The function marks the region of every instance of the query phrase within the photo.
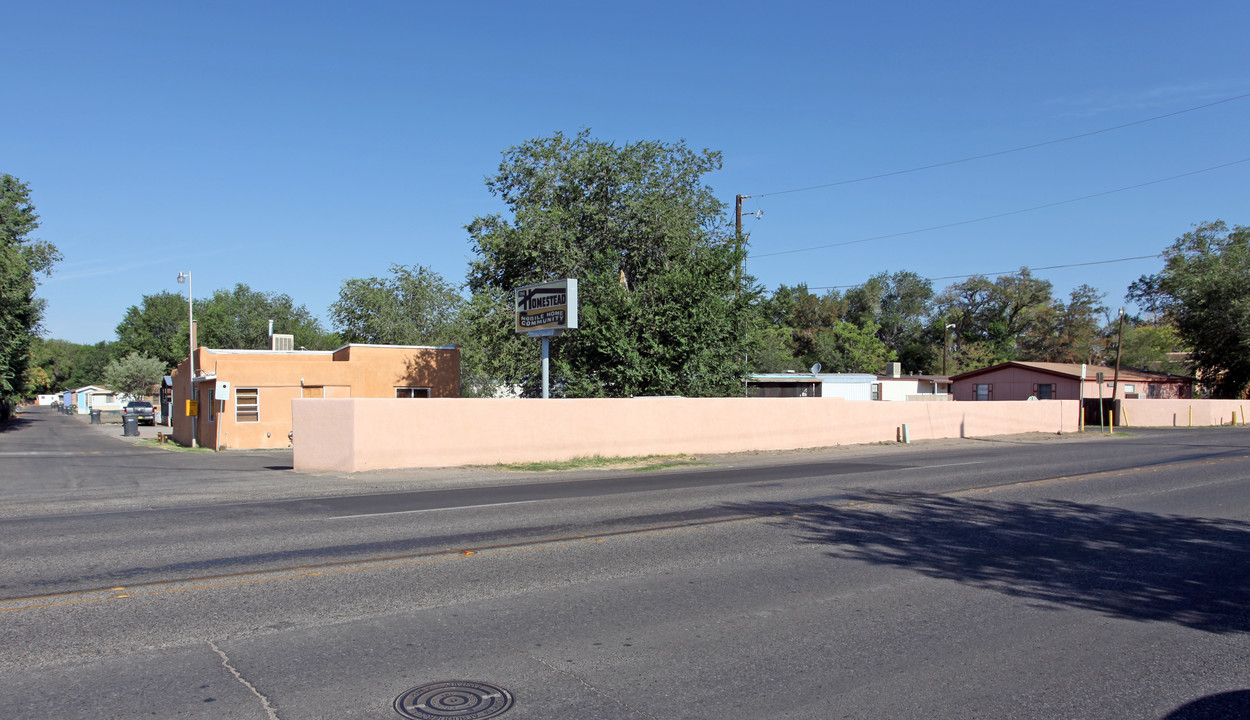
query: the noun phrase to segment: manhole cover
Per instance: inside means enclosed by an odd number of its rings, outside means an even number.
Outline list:
[[[513,696],[502,688],[486,683],[470,681],[447,681],[428,684],[411,689],[400,695],[394,702],[394,707],[401,716],[415,720],[426,720],[446,718],[459,718],[467,720],[482,720],[500,715],[508,710],[513,704]]]

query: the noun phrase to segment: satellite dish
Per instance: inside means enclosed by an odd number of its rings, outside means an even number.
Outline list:
[[[811,374],[816,374],[820,372],[823,366],[817,361],[810,369]]]

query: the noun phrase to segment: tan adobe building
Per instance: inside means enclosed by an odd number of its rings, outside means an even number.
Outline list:
[[[172,434],[175,441],[190,446],[193,434],[198,446],[220,449],[286,448],[291,445],[292,401],[297,398],[454,398],[460,396],[460,356],[458,347],[393,346],[350,344],[332,351],[228,350],[197,348],[195,355],[194,395],[189,376],[189,358],[173,372]],[[188,399],[196,399],[196,407],[188,408]]]

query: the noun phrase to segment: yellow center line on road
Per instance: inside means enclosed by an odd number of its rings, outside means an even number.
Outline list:
[[[595,533],[552,537],[512,542],[372,558],[368,558],[146,583],[133,586],[67,592],[0,600],[0,613],[23,611],[80,605],[115,600],[134,599],[201,590],[218,589],[287,580],[295,580],[365,571],[415,566],[429,563],[534,550],[545,546],[603,542],[612,538],[669,535],[722,524],[770,521],[782,516],[795,515],[796,508],[782,509],[766,512],[740,514],[718,518]],[[1250,461],[1250,454],[1224,458],[1179,462],[958,489],[931,493],[935,496],[953,497],[997,492],[1004,490],[1112,478],[1179,469]],[[865,509],[886,506],[880,503],[852,501],[832,505]]]

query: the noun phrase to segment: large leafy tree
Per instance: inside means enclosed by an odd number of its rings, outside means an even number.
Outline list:
[[[1039,304],[1031,314],[1027,326],[1021,328],[1018,345],[1021,358],[1032,361],[1074,363],[1090,363],[1103,361],[1103,337],[1105,330],[1100,318],[1108,310],[1102,303],[1103,293],[1088,285],[1081,285],[1071,291],[1068,303],[1053,299],[1049,304]]]
[[[849,290],[845,294],[846,320],[862,328],[875,326],[877,336],[888,350],[900,360],[906,370],[931,370],[933,337],[926,327],[932,312],[934,294],[931,281],[913,272],[903,271],[891,274],[879,273],[864,283]]]
[[[32,364],[43,372],[43,383],[38,392],[54,392],[91,385],[104,385],[104,368],[118,355],[117,343],[100,342],[93,345],[73,343],[65,340],[35,338],[32,343]]]
[[[1124,330],[1122,345],[1121,362],[1124,367],[1144,369],[1175,374],[1184,374],[1188,369],[1183,360],[1173,359],[1177,355],[1187,355],[1187,350],[1176,329],[1172,326],[1146,323],[1137,318],[1129,318],[1129,323]]]
[[[166,292],[143,296],[141,305],[128,308],[122,320],[116,327],[117,347],[119,354],[124,355],[134,352],[159,359],[168,368],[172,368],[186,358],[189,350],[188,325],[188,307],[186,298],[178,293]]]
[[[805,362],[820,363],[824,372],[851,373],[877,373],[882,371],[887,362],[894,360],[896,356],[881,341],[877,335],[878,327],[872,322],[862,326],[841,320],[818,330],[812,335],[810,349],[803,358]]]
[[[31,364],[42,370],[42,382],[39,392],[52,392],[90,385],[104,385],[104,369],[119,352],[115,342],[98,342],[94,345],[83,345],[65,340],[44,340],[40,336],[31,341]]]
[[[160,359],[148,357],[137,352],[131,352],[124,357],[111,361],[104,369],[104,381],[106,386],[114,391],[133,396],[146,394],[160,383],[166,369],[165,363]]]
[[[1051,282],[1033,276],[1026,267],[1017,274],[1002,276],[992,281],[979,275],[948,287],[937,297],[935,316],[947,324],[955,324],[950,335],[952,349],[950,371],[955,373],[1005,361],[1021,359],[1032,360],[1036,358],[1025,356],[1024,337],[1050,314],[1053,301]]]
[[[1128,296],[1152,313],[1160,314],[1174,326],[1182,341],[1191,348],[1190,364],[1207,391],[1214,397],[1237,398],[1246,396],[1250,383],[1250,227],[1236,226],[1231,229],[1222,221],[1201,223],[1176,240],[1163,254],[1165,265],[1159,273],[1142,276],[1130,286]]]
[[[851,300],[833,289],[821,295],[810,292],[805,285],[789,286],[782,285],[759,305],[759,318],[764,327],[754,331],[751,364],[754,371],[773,372],[788,370],[805,370],[819,363],[825,372],[857,372],[876,373],[897,356],[881,340],[875,314],[864,313],[855,321],[850,321]]]
[[[296,305],[289,295],[253,290],[242,282],[230,290],[215,290],[210,298],[196,302],[197,345],[225,349],[267,349],[269,345],[269,320],[274,321],[274,334],[292,334],[295,346],[313,350],[334,349],[339,343],[338,337],[325,331],[318,320],[302,305]]]
[[[43,302],[35,296],[39,276],[50,274],[52,267],[61,257],[54,245],[29,237],[40,223],[30,196],[29,186],[11,175],[3,173],[0,177],[0,419],[6,419],[11,398],[25,390],[27,383],[26,374],[31,358],[31,341],[38,334],[43,313]]]
[[[469,266],[468,285],[482,303],[496,306],[494,332],[482,334],[496,343],[491,352],[480,354],[483,374],[500,383],[521,385],[527,394],[536,394],[540,381],[537,342],[507,338],[512,313],[505,308],[515,287],[562,278],[579,279],[580,328],[552,341],[553,392],[563,396],[710,395],[737,394],[745,370],[748,328],[757,292],[739,272],[744,250],[728,225],[724,207],[702,178],[722,166],[719,152],[691,150],[683,143],[645,141],[620,145],[593,139],[585,129],[573,137],[559,133],[507,149],[498,170],[486,186],[505,203],[511,216],[492,215],[475,218],[468,226],[476,257]]]
[[[444,345],[459,341],[458,321],[465,302],[456,289],[430,268],[419,266],[391,265],[390,277],[353,278],[343,281],[338,298],[330,307],[330,316],[345,341],[403,345]]]

